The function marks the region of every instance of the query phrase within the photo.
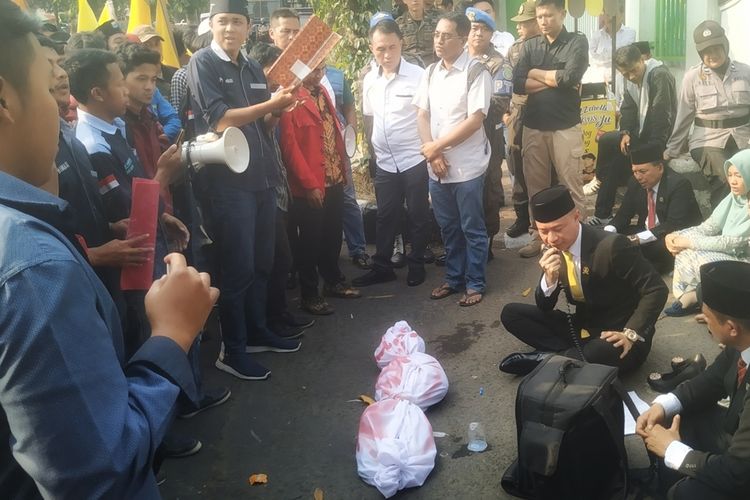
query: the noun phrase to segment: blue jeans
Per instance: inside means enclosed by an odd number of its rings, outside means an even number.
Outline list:
[[[267,282],[273,265],[276,218],[276,194],[273,188],[257,191],[250,191],[227,186],[211,190],[209,203],[211,232],[217,246],[217,256],[220,288],[219,307],[223,341],[227,352],[233,354],[244,353],[248,338],[261,339],[269,333],[266,322]]]
[[[343,227],[344,234],[349,254],[351,258],[366,253],[366,242],[365,238],[362,214],[361,210],[357,202],[353,180],[350,160],[347,158],[345,162],[347,170],[347,183],[344,188]]]
[[[429,185],[434,215],[440,227],[446,253],[446,283],[453,288],[465,288],[481,292],[485,292],[485,270],[488,253],[488,238],[484,221],[483,200],[484,174],[474,179],[458,183],[443,183],[430,179]]]

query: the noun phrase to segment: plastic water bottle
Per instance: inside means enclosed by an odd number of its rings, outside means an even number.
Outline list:
[[[482,452],[487,448],[487,444],[483,427],[481,423],[477,422],[470,422],[468,430],[468,443],[467,448],[473,452]]]

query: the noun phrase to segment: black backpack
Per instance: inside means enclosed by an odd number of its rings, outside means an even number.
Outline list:
[[[600,500],[625,498],[628,492],[628,465],[624,442],[624,425],[623,400],[637,419],[637,410],[617,378],[617,368],[552,355],[543,362],[520,383],[516,399],[516,413],[518,457],[505,472],[501,484],[508,493],[523,498],[565,500]]]

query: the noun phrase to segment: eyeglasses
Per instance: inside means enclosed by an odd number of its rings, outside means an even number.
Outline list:
[[[447,33],[434,32],[433,35],[434,40],[439,40],[445,42],[456,39],[460,39],[461,37],[460,36]]]

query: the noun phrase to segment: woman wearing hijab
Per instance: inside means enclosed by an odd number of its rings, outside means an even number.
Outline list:
[[[744,150],[737,153],[725,162],[724,170],[731,192],[724,198],[705,222],[698,226],[668,234],[665,241],[668,250],[676,256],[673,280],[673,293],[677,300],[664,313],[669,316],[684,316],[698,311],[700,306],[696,291],[699,284],[699,267],[706,263],[723,260],[750,261],[748,242],[750,235],[750,217],[747,194],[750,187],[750,150]]]

